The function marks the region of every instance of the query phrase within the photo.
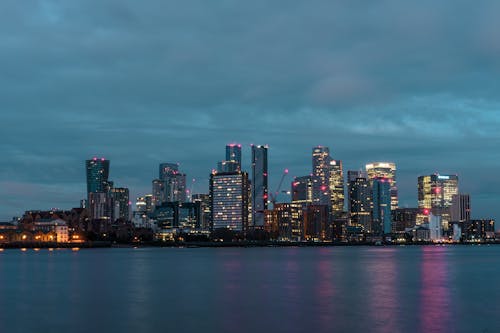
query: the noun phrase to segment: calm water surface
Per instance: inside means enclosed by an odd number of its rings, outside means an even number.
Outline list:
[[[188,248],[104,249],[41,251],[6,250],[0,253],[0,332],[249,332],[500,332],[500,246],[478,246],[430,247],[340,247],[318,248]]]

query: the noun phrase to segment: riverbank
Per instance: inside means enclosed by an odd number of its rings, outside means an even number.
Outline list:
[[[240,248],[257,247],[342,247],[365,246],[427,246],[429,245],[442,246],[499,245],[500,241],[477,243],[478,242],[452,243],[420,242],[404,243],[384,243],[362,242],[351,243],[339,242],[280,242],[266,241],[262,242],[250,241],[226,242],[152,242],[130,243],[114,243],[107,241],[93,241],[95,242],[73,243],[10,243],[0,244],[0,249],[48,249],[59,248],[63,249],[86,248],[139,248],[158,247],[181,248],[221,248],[236,247]]]

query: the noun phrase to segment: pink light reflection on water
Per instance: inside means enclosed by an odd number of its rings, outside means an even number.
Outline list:
[[[421,298],[419,320],[422,332],[442,332],[453,331],[451,324],[451,316],[450,311],[452,306],[449,291],[449,282],[448,265],[446,255],[447,249],[436,247],[424,247],[421,262],[421,283],[420,300]]]

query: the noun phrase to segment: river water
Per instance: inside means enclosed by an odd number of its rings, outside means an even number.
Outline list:
[[[6,250],[0,253],[0,332],[239,332],[500,332],[500,246],[408,246],[400,247],[217,248],[128,248],[96,249],[40,251]]]

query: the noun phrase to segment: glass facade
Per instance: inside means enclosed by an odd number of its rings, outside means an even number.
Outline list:
[[[349,171],[349,182],[348,186],[349,200],[349,209],[351,221],[351,226],[362,227],[367,232],[371,232],[371,220],[372,222],[371,214],[372,192],[371,186],[369,180],[364,176],[362,172],[356,172]]]
[[[312,154],[312,170],[314,176],[318,177],[320,184],[320,186],[313,188],[313,201],[315,204],[326,205],[331,206],[330,181],[330,163],[331,159],[328,147],[321,146],[313,147]]]
[[[330,160],[329,165],[329,185],[330,189],[331,199],[332,212],[337,215],[343,212],[344,210],[345,195],[344,194],[344,178],[343,174],[342,161],[338,160]]]
[[[268,146],[256,146],[252,145],[252,180],[251,184],[252,188],[252,223],[254,227],[263,227],[265,223],[265,219],[264,212],[268,207]]]
[[[440,216],[441,218],[443,230],[447,231],[449,222],[451,222],[451,209],[453,202],[453,197],[458,194],[458,175],[442,175],[437,173],[430,175],[418,177],[418,206],[422,209],[427,209],[431,211],[433,215]]]
[[[109,184],[108,180],[109,174],[110,161],[103,158],[94,158],[90,160],[86,160],[86,167],[87,189],[87,193],[100,193],[108,191]]]
[[[376,235],[382,236],[383,234],[387,234],[391,233],[392,229],[392,225],[391,223],[392,219],[391,214],[391,188],[390,179],[378,177],[373,179],[372,190],[373,203],[372,212],[372,232]]]
[[[366,165],[366,170],[368,177],[371,181],[377,177],[381,178],[385,178],[389,179],[390,183],[391,199],[391,210],[394,210],[398,208],[398,193],[396,175],[396,164],[392,162],[374,162]]]

